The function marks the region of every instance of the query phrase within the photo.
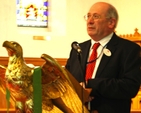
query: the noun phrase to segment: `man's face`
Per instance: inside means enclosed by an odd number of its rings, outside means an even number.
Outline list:
[[[108,33],[109,35],[109,28],[110,30],[109,25],[109,18],[106,17],[106,12],[108,8],[108,6],[106,5],[100,4],[96,4],[92,6],[89,11],[87,15],[87,30],[88,34],[91,38],[95,40],[99,40],[106,36]]]

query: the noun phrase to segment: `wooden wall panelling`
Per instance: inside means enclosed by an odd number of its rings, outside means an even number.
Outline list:
[[[28,64],[32,64],[36,66],[42,66],[45,62],[43,59],[39,58],[30,57],[26,57],[24,58],[26,63]],[[7,66],[8,62],[8,57],[0,57],[0,65],[2,65]],[[67,59],[68,58],[55,58],[59,63],[61,66],[65,66]]]
[[[124,35],[126,34],[120,35],[119,36],[126,39],[127,39],[136,43],[141,46],[141,34],[139,33],[137,28],[136,27],[134,34],[128,34]]]
[[[141,87],[138,93],[135,98],[132,99],[131,109],[131,113],[141,113]],[[141,34],[139,33],[137,28],[136,27],[134,34],[129,34],[123,35],[125,34],[121,35],[118,35],[121,37],[127,39],[136,43],[141,46]]]

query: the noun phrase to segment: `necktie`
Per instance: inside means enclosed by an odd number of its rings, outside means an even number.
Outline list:
[[[88,81],[86,80],[91,79],[94,69],[96,63],[97,53],[97,48],[99,47],[100,43],[95,43],[93,46],[93,50],[90,56],[89,61],[87,65],[86,72],[85,80]]]

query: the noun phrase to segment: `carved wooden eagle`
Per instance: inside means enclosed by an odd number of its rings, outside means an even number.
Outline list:
[[[89,112],[82,103],[74,88],[70,79],[69,79],[67,71],[59,65],[59,64],[55,59],[50,56],[46,54],[41,54],[41,58],[45,60],[45,62],[41,67],[41,74],[42,94],[42,113],[89,113]],[[12,41],[6,41],[3,43],[3,47],[7,49],[9,57],[8,65],[6,69],[5,78],[4,77],[5,82],[1,82],[1,84],[4,83],[6,84],[0,86],[4,86],[10,90],[11,96],[14,100],[13,101],[15,102],[16,112],[20,113],[29,112],[27,113],[32,113],[33,111],[34,106],[33,101],[33,89],[34,91],[33,84],[33,79],[35,66],[32,67],[28,66],[24,60],[23,55],[23,51],[21,46],[19,43]]]

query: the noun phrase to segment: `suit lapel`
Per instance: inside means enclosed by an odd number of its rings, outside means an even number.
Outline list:
[[[86,41],[84,44],[83,42],[81,46],[82,52],[82,60],[81,64],[82,62],[82,67],[84,72],[82,73],[85,73],[85,69],[87,64],[87,59],[89,54],[89,50],[91,45],[91,40]],[[85,53],[85,54],[84,55],[84,53]]]
[[[103,70],[106,66],[109,61],[110,63],[110,60],[115,51],[117,47],[118,41],[118,37],[114,34],[111,39],[108,43],[106,48],[110,50],[111,54],[111,56],[105,56],[107,55],[103,54],[101,61],[97,70],[96,77],[98,77],[102,74],[100,73],[103,72]]]

